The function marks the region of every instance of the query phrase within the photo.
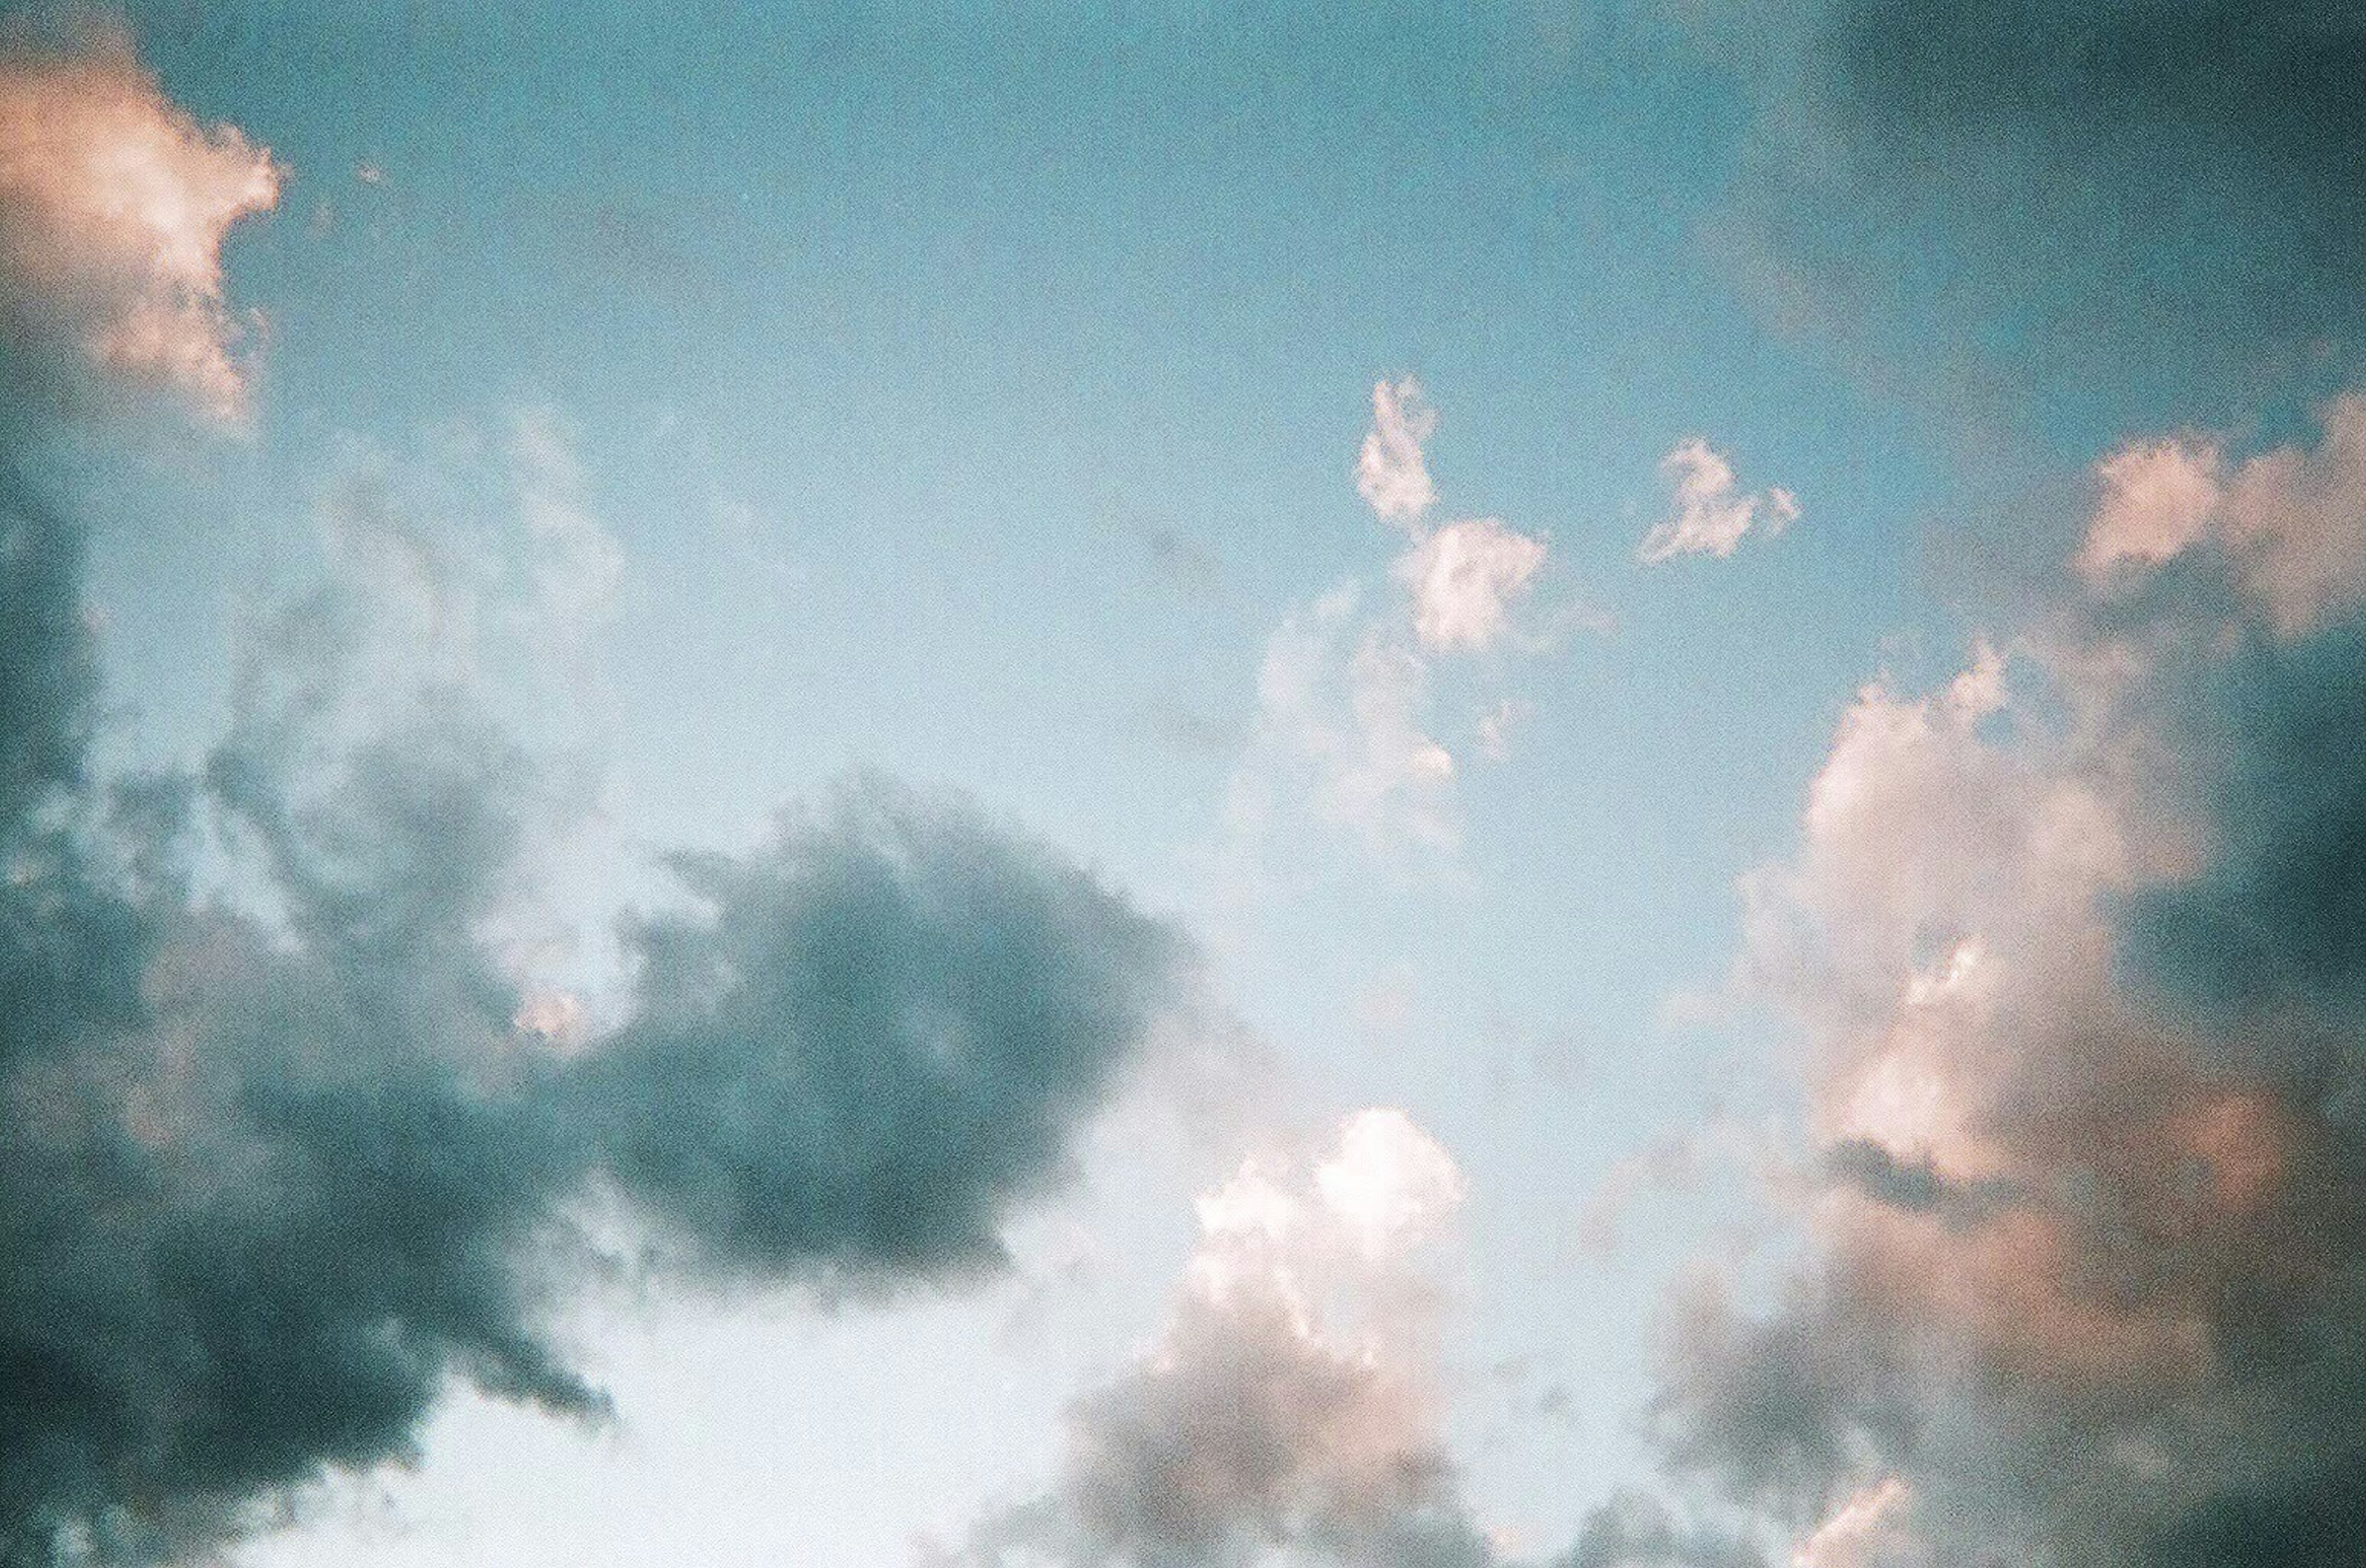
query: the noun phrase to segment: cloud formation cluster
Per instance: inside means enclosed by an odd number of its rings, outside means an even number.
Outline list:
[[[1747,881],[1746,977],[1807,1024],[1811,1117],[1828,1179],[1808,1210],[1812,1258],[1771,1314],[1743,1312],[1712,1285],[1687,1299],[1671,1343],[1660,1422],[1673,1461],[1796,1531],[1801,1562],[2304,1566],[2352,1562],[2366,1513],[2366,584],[2352,569],[2366,525],[2351,399],[2325,409],[2322,438],[2231,460],[2213,443],[2137,442],[2098,465],[2098,505],[2055,613],[1929,696],[1869,686],[1847,713],[1808,799],[1797,856]]]
[[[1069,1143],[1183,983],[1182,942],[1055,853],[948,807],[864,780],[749,854],[674,857],[682,903],[629,925],[630,1002],[596,1032],[564,997],[535,992],[501,937],[539,895],[528,846],[550,818],[551,788],[533,752],[489,713],[466,649],[481,615],[460,570],[367,484],[337,501],[336,577],[267,619],[242,669],[235,722],[196,770],[110,778],[94,765],[100,683],[84,596],[82,530],[25,475],[59,412],[49,389],[87,373],[168,389],[214,415],[236,404],[217,250],[226,224],[268,201],[270,164],[233,132],[198,133],[112,45],[84,58],[11,57],[0,70],[9,363],[39,367],[0,397],[0,1563],[136,1562],[199,1554],[253,1527],[287,1487],[408,1455],[418,1422],[453,1379],[560,1414],[596,1417],[606,1404],[549,1336],[552,1310],[598,1261],[584,1204],[612,1199],[637,1219],[654,1255],[706,1275],[884,1284],[991,1267],[1006,1215],[1063,1175]],[[561,436],[532,419],[516,432],[532,623],[589,613],[620,569]],[[434,658],[382,658],[408,636]]]
[[[1411,377],[1373,386],[1373,423],[1358,454],[1358,488],[1379,519],[1403,536],[1406,545],[1388,569],[1395,594],[1375,605],[1365,586],[1352,579],[1295,613],[1271,636],[1260,671],[1256,753],[1233,782],[1234,828],[1255,828],[1275,811],[1272,786],[1277,776],[1325,822],[1346,829],[1374,853],[1450,852],[1460,838],[1454,796],[1456,753],[1435,734],[1439,660],[1545,651],[1573,624],[1599,625],[1599,618],[1573,605],[1543,618],[1528,613],[1550,556],[1548,542],[1489,517],[1456,519],[1433,526],[1425,518],[1437,499],[1424,450],[1438,422],[1417,382]],[[1478,754],[1500,761],[1522,705],[1496,697],[1482,703],[1469,721]]]

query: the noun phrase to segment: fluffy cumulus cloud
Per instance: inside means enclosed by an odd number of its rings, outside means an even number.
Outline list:
[[[332,579],[254,627],[230,729],[195,771],[109,777],[93,761],[100,699],[75,522],[23,475],[62,407],[49,389],[85,373],[167,389],[217,413],[235,401],[214,250],[224,223],[269,197],[269,164],[232,132],[198,133],[112,45],[83,58],[10,62],[0,80],[10,355],[33,368],[0,396],[0,1562],[29,1568],[203,1556],[265,1516],[288,1487],[412,1453],[418,1423],[452,1379],[561,1415],[597,1417],[606,1403],[546,1335],[550,1311],[595,1258],[579,1217],[595,1194],[636,1215],[654,1255],[709,1277],[894,1280],[961,1276],[994,1264],[1006,1216],[1064,1173],[1071,1130],[1096,1107],[1181,983],[1182,942],[1057,854],[949,806],[862,781],[747,854],[673,858],[679,900],[624,931],[634,990],[611,1021],[527,981],[501,938],[540,894],[531,848],[558,795],[534,753],[488,712],[466,629],[488,616],[460,570],[369,484],[332,501]],[[527,421],[514,442],[532,619],[582,611],[614,579],[614,550],[582,506],[580,474],[555,428]]]
[[[1335,1564],[1342,1568],[1509,1568],[1522,1560],[1554,1568],[1767,1568],[1765,1552],[1745,1534],[1696,1524],[1646,1494],[1622,1493],[1591,1514],[1575,1540],[1548,1559],[1521,1559],[1475,1516],[1442,1435],[1442,1297],[1426,1258],[1465,1199],[1465,1181],[1448,1152],[1400,1111],[1374,1108],[1349,1115],[1326,1143],[1250,1158],[1231,1179],[1198,1200],[1199,1240],[1155,1337],[1119,1376],[1070,1404],[1063,1471],[1045,1493],[981,1521],[957,1548],[925,1547],[929,1568],[1250,1568],[1254,1564]],[[1854,1552],[1859,1516],[1882,1517],[1889,1503],[1875,1495],[1801,1545],[1803,1568],[1865,1568],[1892,1561]]]
[[[1496,1556],[1465,1506],[1439,1433],[1433,1294],[1420,1263],[1422,1250],[1462,1201],[1463,1180],[1447,1152],[1399,1111],[1369,1109],[1347,1118],[1327,1147],[1251,1163],[1197,1203],[1200,1237],[1155,1343],[1122,1375],[1070,1407],[1065,1468],[1052,1491],[981,1525],[953,1561],[986,1568],[1058,1564],[1188,1568],[1282,1559],[1380,1568],[1488,1568]]]
[[[0,306],[17,378],[42,377],[76,390],[114,385],[163,389],[186,397],[211,417],[235,419],[246,401],[245,374],[234,353],[241,331],[225,300],[220,248],[233,224],[276,205],[281,175],[269,155],[232,127],[204,128],[169,101],[120,38],[104,37],[89,47],[61,54],[16,50],[0,53],[0,263],[10,284]]]
[[[2102,464],[2098,507],[2055,610],[1928,696],[1870,686],[1849,710],[1808,798],[1797,855],[1749,879],[1746,976],[1806,1024],[1810,1114],[1824,1178],[1808,1208],[1811,1256],[1769,1311],[1745,1311],[1712,1279],[1685,1296],[1670,1341],[1658,1421],[1673,1461],[1786,1528],[1801,1564],[2324,1565],[2352,1562],[2366,1518],[2366,1151],[2359,1122],[2366,1090],[2366,886],[2358,874],[2366,837],[2366,586],[2346,568],[2366,529],[2348,400],[2327,410],[2320,439],[2238,459],[2180,442],[2139,443]]]
[[[1730,462],[1702,439],[1691,438],[1679,443],[1661,462],[1661,471],[1672,486],[1672,513],[1650,530],[1637,549],[1638,558],[1645,564],[1657,564],[1684,555],[1705,555],[1720,559],[1730,557],[1753,527],[1768,536],[1778,534],[1801,513],[1793,493],[1778,486],[1759,493],[1741,491]]]

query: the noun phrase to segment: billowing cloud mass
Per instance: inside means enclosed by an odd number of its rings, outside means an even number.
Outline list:
[[[1768,536],[1777,535],[1800,514],[1798,503],[1790,491],[1776,486],[1762,493],[1741,491],[1729,461],[1698,437],[1680,442],[1659,465],[1673,487],[1672,514],[1651,528],[1638,547],[1638,559],[1654,565],[1684,555],[1706,555],[1721,559],[1730,557],[1754,525]]]
[[[1393,383],[1384,379],[1375,383],[1372,393],[1373,426],[1363,441],[1357,465],[1357,486],[1359,492],[1381,520],[1410,528],[1436,502],[1436,494],[1425,460],[1424,445],[1435,432],[1437,418],[1414,378],[1408,376]]]
[[[1811,1121],[1829,1179],[1808,1212],[1812,1258],[1769,1314],[1741,1311],[1711,1281],[1687,1296],[1671,1344],[1659,1422],[1673,1461],[1792,1529],[1803,1563],[2324,1567],[2354,1562],[2366,1514],[2366,1150],[2358,1122],[2366,1083],[2366,585],[2345,566],[2366,530],[2349,399],[2327,410],[2324,438],[2238,460],[2176,443],[2139,443],[2101,466],[2102,493],[2060,610],[1928,697],[1870,686],[1849,711],[1809,795],[1797,856],[1749,880],[1745,976],[1808,1026]]]
[[[245,375],[233,352],[241,333],[225,302],[220,247],[233,224],[276,205],[281,175],[269,154],[231,126],[206,130],[166,99],[124,40],[112,37],[76,53],[0,52],[0,265],[9,284],[0,304],[15,376],[63,376],[68,387],[112,384],[170,390],[217,419],[235,419],[246,400]]]
[[[980,1526],[955,1561],[985,1568],[1025,1563],[1189,1568],[1283,1558],[1377,1568],[1490,1568],[1495,1553],[1470,1517],[1439,1434],[1433,1295],[1419,1254],[1462,1201],[1463,1180],[1447,1152],[1399,1111],[1369,1109],[1346,1119],[1329,1148],[1246,1164],[1233,1179],[1199,1200],[1200,1240],[1155,1344],[1116,1381],[1077,1401],[1069,1410],[1066,1467],[1053,1491]]]
[[[596,1195],[637,1216],[651,1252],[707,1276],[890,1283],[990,1267],[1006,1216],[1064,1173],[1071,1130],[1099,1103],[1182,980],[1182,942],[1057,855],[951,807],[861,780],[749,854],[672,859],[682,903],[625,930],[634,987],[616,1021],[593,1032],[571,998],[535,988],[501,938],[539,895],[529,843],[550,825],[556,791],[477,691],[462,575],[367,485],[332,505],[333,579],[260,622],[240,673],[234,721],[198,770],[105,777],[92,760],[101,709],[77,525],[23,476],[57,409],[49,372],[10,379],[0,430],[0,1564],[137,1562],[202,1554],[265,1518],[286,1488],[411,1454],[418,1423],[452,1379],[559,1414],[596,1417],[606,1404],[547,1337],[547,1319],[597,1247],[578,1218]],[[127,59],[106,49],[90,58],[9,63],[0,79],[10,355],[24,364],[162,386],[219,413],[235,400],[214,249],[228,220],[268,197],[268,164],[233,132],[197,133]],[[570,449],[551,427],[524,423],[516,453],[535,605],[573,614],[614,580],[613,547],[583,508]]]

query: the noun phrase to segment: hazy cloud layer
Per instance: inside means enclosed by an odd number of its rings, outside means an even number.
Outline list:
[[[1753,7],[1705,8],[1736,73],[1759,87],[1759,120],[1745,175],[1713,235],[1772,319],[1872,366],[1883,393],[2008,419],[2055,398],[2124,411],[2168,406],[2217,419],[2248,413],[2263,385],[2304,385],[2327,371],[2355,376],[2366,345],[2366,116],[2351,85],[2366,67],[2366,22],[2353,6],[2314,0],[2131,0],[2105,6],[2060,6],[2035,0],[1838,0],[1773,17]]]

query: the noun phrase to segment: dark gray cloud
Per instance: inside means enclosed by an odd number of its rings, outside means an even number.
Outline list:
[[[1871,1139],[1843,1138],[1826,1148],[1820,1160],[1827,1179],[1853,1186],[1878,1201],[1915,1213],[1941,1215],[1957,1223],[1976,1223],[2015,1197],[2015,1189],[2008,1182],[1991,1180],[1973,1181],[1949,1178],[1927,1151],[1904,1156]]]
[[[231,741],[208,773],[213,808],[259,846],[285,917],[272,926],[192,908],[175,886],[100,870],[122,831],[97,828],[11,886],[1,966],[14,999],[0,1062],[0,1535],[9,1558],[33,1562],[81,1531],[107,1557],[160,1556],[233,1529],[240,1508],[270,1489],[400,1455],[448,1374],[563,1414],[598,1415],[604,1404],[546,1340],[542,1319],[576,1269],[569,1204],[603,1181],[707,1267],[748,1276],[880,1282],[986,1265],[1009,1207],[1058,1178],[1073,1125],[1098,1104],[1175,984],[1179,942],[1045,849],[1009,840],[966,814],[868,784],[744,861],[704,856],[680,868],[703,908],[638,927],[639,1007],[614,1034],[564,1057],[513,1022],[524,999],[477,935],[513,865],[525,762],[465,711],[433,708],[353,753],[300,807],[265,758]]]
[[[2366,625],[2336,626],[2289,646],[2256,635],[2225,664],[2206,673],[2178,724],[2175,744],[2203,781],[2214,836],[2206,862],[2191,878],[2146,890],[2133,900],[2125,920],[2131,959],[2141,972],[2180,997],[2228,1017],[2300,1007],[2324,1011],[2353,1028],[2366,1006]]]
[[[17,472],[11,454],[0,454],[0,823],[13,830],[47,798],[80,783],[96,685],[95,660],[78,592],[84,543],[80,531],[53,511]]]
[[[850,792],[828,818],[787,832],[760,856],[682,858],[675,868],[712,912],[646,921],[634,933],[642,1001],[637,1019],[570,1074],[552,1103],[560,1119],[587,1130],[614,1181],[725,1260],[759,1269],[821,1261],[851,1270],[990,1261],[1002,1213],[1061,1170],[1070,1128],[1099,1101],[1116,1066],[1170,995],[1181,943],[1047,850],[1005,839],[971,818],[873,784]]]
[[[1556,1562],[1556,1568],[1764,1568],[1766,1558],[1756,1547],[1739,1538],[1680,1520],[1662,1502],[1642,1494],[1621,1493],[1590,1515],[1572,1549]]]
[[[2366,119],[2353,84],[2366,69],[2366,20],[2352,5],[2140,0],[2065,6],[2036,0],[1839,0],[1802,13],[1791,33],[1750,11],[1731,63],[1759,86],[1759,132],[1723,238],[1766,308],[1865,364],[1886,390],[1993,424],[2043,416],[2105,429],[2117,421],[2256,416],[2263,386],[2304,395],[2357,374],[2366,340]]]
[[[656,1254],[704,1273],[877,1289],[990,1267],[1011,1208],[1060,1179],[1075,1127],[1096,1109],[1184,984],[1185,943],[1061,856],[951,806],[861,780],[749,855],[676,858],[683,905],[625,933],[637,987],[622,1022],[593,1039],[556,1042],[535,1025],[501,922],[536,895],[532,845],[554,815],[537,760],[488,715],[465,658],[391,686],[365,615],[374,582],[330,582],[261,624],[228,734],[194,774],[106,779],[92,763],[99,688],[83,585],[84,538],[69,508],[28,478],[66,418],[103,417],[112,400],[58,396],[96,374],[82,338],[11,308],[0,321],[0,1566],[150,1562],[203,1553],[256,1524],[285,1488],[410,1454],[420,1421],[451,1379],[566,1416],[598,1418],[607,1405],[548,1337],[549,1314],[600,1258],[575,1217],[594,1192],[619,1200],[644,1222]],[[197,140],[115,43],[97,63],[0,57],[10,91],[124,94],[205,158],[254,158],[231,132]],[[182,287],[207,373],[189,396],[218,415],[236,387],[211,273]],[[346,570],[367,575],[387,540],[438,605],[468,588],[388,521],[355,513]],[[0,222],[0,290],[61,254],[55,222],[34,202]],[[219,851],[211,891],[197,896],[189,866],[201,840]]]

